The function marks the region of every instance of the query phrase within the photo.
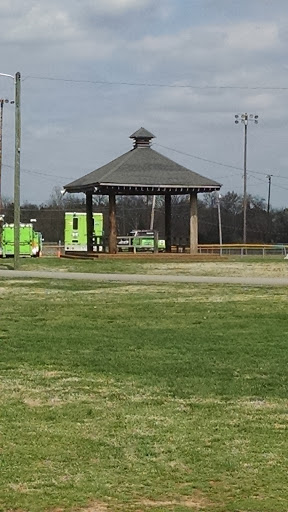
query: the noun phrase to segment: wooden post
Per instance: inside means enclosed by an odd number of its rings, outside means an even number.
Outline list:
[[[155,231],[154,229],[154,253],[158,254],[158,247],[159,235],[158,231]]]
[[[86,192],[86,218],[87,238],[87,252],[93,252],[93,214],[92,199],[93,197],[92,192]]]
[[[198,252],[198,224],[197,203],[197,192],[194,192],[190,194],[190,254],[197,254]]]
[[[14,270],[19,269],[20,265],[20,162],[21,140],[21,120],[20,99],[21,77],[20,73],[18,71],[15,75],[15,153],[14,176]]]
[[[166,251],[167,253],[171,253],[171,194],[167,194],[166,196],[165,194],[165,239]]]
[[[0,255],[2,252],[2,246],[3,234],[3,230],[4,218],[1,214],[0,212]],[[3,258],[3,253],[2,256]]]
[[[117,235],[116,214],[116,199],[115,194],[109,194],[109,253],[112,254],[116,254],[117,252]]]

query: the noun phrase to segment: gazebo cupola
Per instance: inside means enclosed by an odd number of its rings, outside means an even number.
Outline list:
[[[139,148],[143,148],[150,147],[151,143],[151,139],[156,137],[146,129],[142,127],[140,129],[133,133],[129,138],[134,139],[133,149]]]

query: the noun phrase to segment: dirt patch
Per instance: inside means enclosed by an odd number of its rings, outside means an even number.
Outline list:
[[[54,370],[44,370],[43,373],[43,377],[46,378],[53,378],[58,377],[63,375],[63,372]]]
[[[27,484],[19,483],[16,484],[12,483],[10,485],[9,483],[9,488],[13,490],[15,492],[20,493],[22,493],[20,494],[29,492],[29,490]]]
[[[43,403],[40,399],[38,399],[27,398],[22,401],[29,407],[40,407],[44,404]]]
[[[7,285],[13,286],[15,284],[20,284],[18,283],[24,284],[22,283],[32,284],[37,283],[39,282],[35,279],[29,279],[25,278],[21,279],[14,279],[13,277],[13,280],[6,281]]]
[[[73,512],[108,512],[108,508],[106,504],[101,502],[94,502],[94,503],[84,508],[74,509]]]
[[[253,408],[258,409],[274,409],[279,407],[279,405],[280,404],[271,402],[264,400],[247,400],[249,401],[244,401],[240,402],[241,407],[243,404],[244,406]]]
[[[0,288],[0,295],[6,293],[7,293],[11,291],[7,289],[9,288],[1,287]]]
[[[71,509],[71,512],[108,512],[108,509],[106,504],[102,502],[94,502],[93,503],[84,508],[75,508]],[[65,509],[60,507],[56,507],[58,508],[49,509],[49,512],[64,512]],[[19,510],[15,511],[6,511],[9,512],[23,512]]]
[[[237,277],[288,277],[288,266],[287,262],[280,261],[278,262],[265,262],[253,263],[224,261],[226,262],[218,261],[202,262],[171,262],[160,264],[156,262],[144,264],[143,266],[145,273],[154,274],[182,274],[198,276],[214,276]]]
[[[178,500],[152,500],[146,499],[141,501],[140,505],[147,507],[164,507],[169,508],[177,506],[180,506],[192,509],[202,509],[212,504],[208,499],[203,496],[201,492],[195,492],[192,497],[186,496],[183,497]]]

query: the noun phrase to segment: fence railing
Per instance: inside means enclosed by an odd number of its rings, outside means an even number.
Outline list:
[[[259,256],[263,257],[272,256],[282,256],[286,257],[288,253],[288,244],[225,244],[221,245],[217,244],[198,244],[198,254],[206,254],[239,256],[243,257],[248,256]],[[55,243],[50,243],[44,242],[42,252],[43,256],[59,256],[64,253],[64,246],[61,242]],[[133,237],[118,237],[118,242],[117,246],[118,252],[125,252],[136,253],[137,248],[133,244]],[[175,244],[170,248],[173,253],[184,253],[188,254],[190,251],[189,245]],[[151,247],[151,251],[153,251],[153,247]],[[107,247],[105,252],[108,252]]]
[[[224,245],[216,244],[200,244],[198,247],[198,252],[201,254],[208,254],[231,255],[239,255],[242,257],[246,256],[261,255],[262,257],[278,255],[286,256],[288,249],[288,244],[222,244]]]

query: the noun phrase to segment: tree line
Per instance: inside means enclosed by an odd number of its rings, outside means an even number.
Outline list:
[[[243,197],[232,190],[221,197],[219,206],[216,193],[200,195],[198,199],[199,243],[219,243],[219,207],[221,222],[223,243],[241,243],[243,235]],[[50,242],[64,241],[64,211],[85,212],[85,196],[67,194],[63,196],[58,188],[55,188],[46,204],[39,205],[26,202],[21,205],[21,222],[27,223],[35,219],[35,228],[42,233],[45,241]],[[265,200],[255,196],[248,196],[247,209],[247,243],[286,243],[288,239],[288,209],[271,209],[268,215]],[[149,229],[150,225],[152,205],[152,197],[142,196],[118,196],[117,201],[117,212],[118,236],[126,236],[132,229]],[[172,196],[172,243],[188,243],[189,233],[189,213],[190,209],[188,196]],[[154,229],[158,230],[160,238],[164,236],[165,217],[163,196],[156,196],[154,215]],[[104,223],[104,234],[108,234],[108,200],[106,196],[94,196],[94,212],[103,213]],[[3,200],[2,211],[5,223],[13,223],[13,201]]]

